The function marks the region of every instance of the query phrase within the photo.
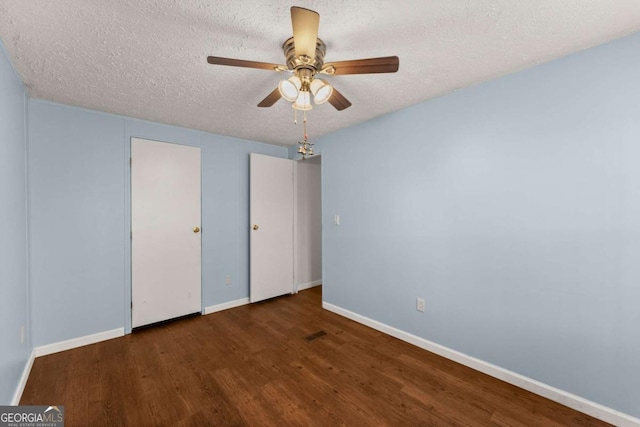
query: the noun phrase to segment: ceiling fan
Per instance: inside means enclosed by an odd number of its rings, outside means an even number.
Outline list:
[[[216,65],[223,65],[270,70],[281,72],[289,72],[294,74],[287,79],[282,80],[276,88],[259,103],[257,107],[272,107],[281,97],[292,103],[294,109],[306,111],[312,108],[311,101],[312,96],[315,104],[321,104],[327,101],[339,111],[348,108],[352,104],[342,94],[335,89],[325,80],[317,77],[319,74],[338,75],[380,73],[392,73],[397,71],[399,67],[399,58],[395,56],[373,58],[324,63],[324,58],[326,51],[326,44],[318,38],[319,14],[311,10],[295,6],[290,8],[293,31],[293,36],[284,42],[283,50],[286,61],[286,65],[211,56],[207,58],[208,63]]]

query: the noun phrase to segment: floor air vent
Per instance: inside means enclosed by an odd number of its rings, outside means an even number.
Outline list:
[[[325,331],[321,330],[322,331],[319,331],[306,337],[305,338],[306,341],[309,342],[321,337],[327,335]]]

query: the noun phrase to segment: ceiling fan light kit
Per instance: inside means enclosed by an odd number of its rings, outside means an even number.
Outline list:
[[[278,87],[279,92],[281,96],[285,99],[290,102],[294,102],[298,97],[298,92],[301,86],[301,82],[299,78],[295,76],[293,76],[288,79],[280,81]]]
[[[310,89],[314,97],[314,102],[318,105],[322,104],[328,101],[331,96],[333,92],[333,87],[327,83],[324,79],[314,79],[310,85]]]
[[[292,105],[294,109],[302,111],[307,111],[313,108],[310,101],[310,95],[309,91],[300,91],[296,100]]]
[[[312,107],[309,101],[309,91],[313,96],[314,104],[319,105],[328,101],[333,92],[333,87],[322,79],[316,79],[305,77],[303,81],[296,74],[288,79],[280,81],[278,87],[280,95],[286,100],[293,103],[293,108],[305,111],[311,109]]]

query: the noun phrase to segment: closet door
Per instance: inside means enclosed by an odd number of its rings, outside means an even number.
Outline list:
[[[200,148],[132,138],[131,145],[132,160],[131,164],[132,254],[132,326],[137,327],[201,311],[201,169]]]
[[[293,164],[292,160],[251,153],[250,158],[250,301],[255,302],[293,292],[293,215],[294,209]]]

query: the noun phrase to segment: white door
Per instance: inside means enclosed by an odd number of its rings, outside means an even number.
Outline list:
[[[132,138],[131,144],[132,162],[131,166],[132,288],[132,326],[137,327],[201,311],[201,235],[200,231],[201,215],[201,164],[199,148]]]
[[[291,160],[250,153],[250,160],[250,299],[251,303],[293,292],[293,213],[294,209],[293,172],[293,161]]]

